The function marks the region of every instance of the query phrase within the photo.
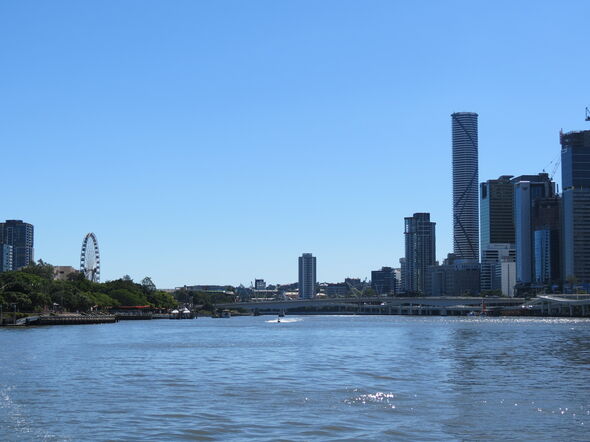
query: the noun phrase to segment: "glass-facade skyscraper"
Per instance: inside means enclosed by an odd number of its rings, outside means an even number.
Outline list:
[[[512,176],[508,175],[504,175],[495,180],[489,180],[481,184],[481,188],[480,192],[481,198],[480,216],[481,216],[481,243],[482,257],[485,250],[489,248],[490,244],[514,244],[515,237],[513,210],[514,187],[511,180]]]
[[[514,267],[515,253],[514,200],[514,186],[510,175],[503,175],[498,178],[481,183],[480,188],[480,214],[481,254],[481,274],[480,287],[482,291],[502,291],[502,264]]]
[[[12,255],[11,259],[12,265],[12,270],[17,270],[28,265],[34,261],[34,230],[33,225],[24,222],[20,220],[8,220],[0,225],[0,244],[8,245],[12,247]]]
[[[555,196],[555,184],[551,179],[547,173],[541,173],[537,175],[526,175],[517,177],[512,179],[514,186],[514,216],[516,251],[516,282],[522,284],[531,284],[535,279],[535,240],[534,236],[535,214],[533,208],[537,200],[544,198],[550,198]]]
[[[458,259],[479,261],[479,205],[478,188],[479,184],[478,177],[478,114],[469,112],[452,113],[452,158],[453,180],[453,231],[454,253]]]
[[[567,281],[573,283],[590,283],[590,131],[560,133],[562,171],[563,245],[563,270],[562,277]]]

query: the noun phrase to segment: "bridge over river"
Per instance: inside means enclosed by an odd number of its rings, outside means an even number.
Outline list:
[[[418,315],[463,315],[473,313],[484,313],[493,315],[508,314],[554,315],[559,316],[585,316],[590,314],[590,295],[541,295],[532,299],[497,297],[369,297],[347,298],[322,298],[290,300],[256,301],[216,304],[216,308],[234,310],[241,309],[260,314],[296,313],[301,314],[328,313],[339,314],[395,314]]]

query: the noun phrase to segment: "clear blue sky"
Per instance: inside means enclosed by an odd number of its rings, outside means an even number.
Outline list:
[[[385,265],[398,266],[403,252],[403,217],[426,210],[437,223],[437,259],[451,251],[451,112],[472,111],[480,113],[480,182],[504,174],[538,173],[559,155],[559,130],[590,129],[583,119],[585,106],[590,106],[589,1],[476,2],[472,1],[167,1],[43,1],[5,0],[0,3],[0,140],[2,189],[0,219],[22,219],[34,224],[36,256],[56,265],[79,265],[79,251],[84,233],[95,231],[102,251],[102,280],[130,275],[136,280],[148,275],[162,288],[186,284],[248,284],[257,276],[272,283],[297,281],[297,256],[306,251],[318,256],[318,280],[339,281],[346,277],[370,277],[370,271]]]

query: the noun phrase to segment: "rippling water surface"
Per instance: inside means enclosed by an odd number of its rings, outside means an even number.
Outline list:
[[[590,321],[571,319],[516,319],[379,316],[288,316],[278,323],[275,318],[262,316],[221,319],[125,321],[116,324],[0,329],[0,440],[163,440],[167,439],[356,440],[471,440],[475,439],[588,440],[590,423]]]

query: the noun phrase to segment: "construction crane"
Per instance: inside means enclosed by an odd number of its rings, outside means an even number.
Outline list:
[[[561,160],[561,154],[558,154],[555,158],[550,161],[543,169],[543,172],[548,173],[550,179],[554,179],[553,178],[559,167]]]
[[[559,160],[557,161],[556,161],[552,170],[551,170],[549,178],[552,179],[555,175],[560,164],[560,160]]]

